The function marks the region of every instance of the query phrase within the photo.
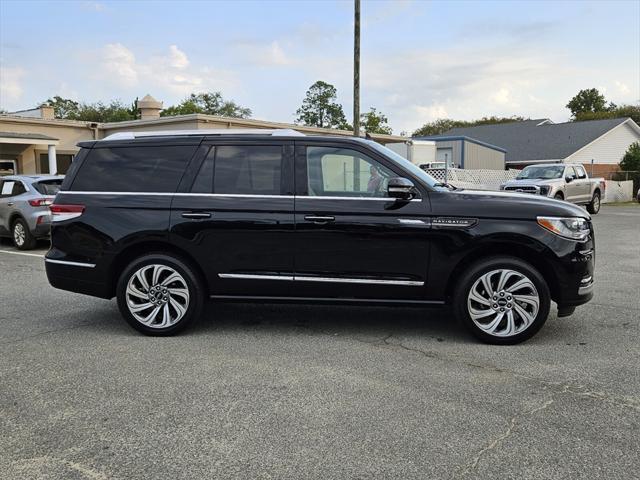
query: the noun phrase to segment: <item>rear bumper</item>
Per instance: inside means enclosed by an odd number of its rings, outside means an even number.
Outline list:
[[[47,277],[50,284],[55,288],[73,292],[108,299],[113,296],[108,284],[97,280],[95,271],[96,265],[88,263],[67,261],[49,258],[45,255],[45,268]]]

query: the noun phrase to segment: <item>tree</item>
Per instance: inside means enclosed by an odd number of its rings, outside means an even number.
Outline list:
[[[351,127],[347,122],[342,106],[336,102],[337,98],[337,89],[332,85],[322,81],[316,81],[308,90],[302,105],[296,112],[297,117],[296,123],[309,126],[345,129],[351,129]]]
[[[251,109],[243,107],[230,100],[225,100],[220,92],[209,92],[205,93],[191,94],[177,105],[168,107],[161,112],[161,116],[171,116],[198,113],[238,118],[249,118],[252,113]]]
[[[112,100],[106,104],[102,102],[97,102],[89,104],[77,102],[73,100],[64,98],[56,95],[45,102],[54,108],[54,114],[56,118],[104,123],[131,120],[137,119],[137,108],[135,103],[128,106],[124,104],[119,100]]]
[[[628,117],[633,119],[638,124],[640,124],[640,105],[621,105],[609,110],[600,112],[586,112],[580,113],[575,116],[574,121],[585,121]]]
[[[66,99],[57,95],[52,98],[49,98],[45,103],[53,107],[54,109],[54,114],[55,118],[67,119],[71,118],[68,116],[76,116],[79,110],[80,105],[79,102],[74,101],[70,99]]]
[[[361,126],[366,132],[371,134],[375,133],[380,134],[392,134],[392,128],[388,126],[388,120],[386,116],[380,112],[379,112],[373,107],[371,107],[369,112],[360,115],[361,122]]]
[[[585,89],[581,90],[570,100],[566,106],[571,112],[574,118],[580,114],[587,112],[604,112],[611,108],[611,106],[616,107],[612,103],[608,109],[605,97],[595,88],[590,89]]]
[[[480,119],[470,121],[447,119],[440,119],[427,123],[415,131],[414,130],[413,136],[430,136],[442,134],[453,128],[477,126],[478,125],[508,123],[527,120],[522,116],[502,117],[490,116],[492,117],[484,117]]]
[[[619,164],[621,171],[640,171],[640,142],[636,142],[631,144]]]

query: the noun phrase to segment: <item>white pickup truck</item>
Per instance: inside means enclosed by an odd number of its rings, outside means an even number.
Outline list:
[[[539,164],[525,167],[515,179],[507,181],[500,186],[500,190],[538,194],[578,204],[585,205],[589,213],[597,214],[600,208],[601,200],[605,192],[605,182],[603,178],[589,178],[583,164]]]

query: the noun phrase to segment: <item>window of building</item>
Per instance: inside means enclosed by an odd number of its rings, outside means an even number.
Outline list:
[[[74,155],[68,154],[56,154],[57,172],[53,172],[53,174],[59,174],[61,175],[66,174],[73,160]],[[42,152],[39,156],[39,166],[40,168],[39,173],[44,174],[50,174],[49,167],[49,159],[48,154]]]
[[[342,148],[320,147],[307,147],[307,159],[308,191],[310,196],[342,196],[365,197],[388,197],[387,190],[388,179],[396,176],[393,172],[366,155],[354,150]]]
[[[215,149],[214,193],[223,194],[244,194],[281,195],[282,146],[220,146]]]
[[[175,192],[182,176],[187,163],[193,155],[197,146],[171,146],[153,147],[141,146],[139,147],[126,147],[94,148],[88,154],[77,174],[72,185],[73,190],[82,191],[148,192]]]

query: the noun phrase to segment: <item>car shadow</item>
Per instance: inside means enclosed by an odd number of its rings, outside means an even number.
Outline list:
[[[438,342],[470,343],[474,341],[462,326],[455,321],[449,308],[392,306],[364,306],[262,303],[208,302],[200,318],[180,335],[185,336],[217,335],[252,331],[268,332],[273,335],[311,334],[320,334],[338,336],[352,336],[363,341],[373,341],[391,335],[413,336],[432,339]],[[110,335],[141,335],[127,325],[121,317],[114,301],[107,309],[96,313],[94,320],[85,327]]]

